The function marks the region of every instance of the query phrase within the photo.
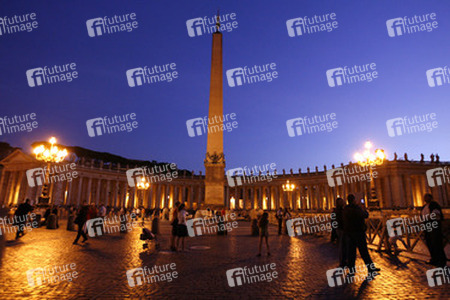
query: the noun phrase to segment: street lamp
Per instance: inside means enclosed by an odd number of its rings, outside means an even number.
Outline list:
[[[47,163],[47,169],[45,172],[45,178],[40,198],[39,200],[42,200],[46,199],[48,204],[49,198],[49,188],[50,180],[49,180],[51,164],[54,163],[58,163],[64,160],[68,153],[66,149],[61,149],[56,145],[56,138],[52,136],[49,140],[50,146],[49,148],[47,143],[39,145],[33,149],[33,151],[37,160]],[[52,206],[54,204],[52,200]]]
[[[148,182],[147,181],[145,176],[142,176],[140,181],[136,184],[137,189],[142,191],[141,194],[140,205],[143,205],[143,195],[148,188],[150,187],[150,183]]]
[[[286,180],[288,181],[284,184],[282,186],[283,191],[287,193],[288,197],[289,205],[291,208],[292,210],[292,204],[290,199],[289,201],[290,196],[289,198],[290,193],[292,193],[296,186],[294,185],[296,184],[290,184],[289,180]]]
[[[373,172],[372,167],[383,164],[386,157],[384,150],[380,149],[376,149],[374,153],[370,151],[373,146],[371,142],[367,141],[364,146],[365,146],[365,150],[362,154],[358,152],[353,156],[357,160],[358,164],[364,167],[368,166],[370,174],[370,187],[371,193],[368,205],[369,206],[379,207],[379,200],[377,199],[377,195],[373,176]]]

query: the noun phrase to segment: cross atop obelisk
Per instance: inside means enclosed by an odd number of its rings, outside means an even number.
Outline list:
[[[225,160],[223,150],[223,131],[221,130],[223,123],[223,77],[222,54],[222,33],[220,32],[219,13],[218,11],[216,27],[216,32],[212,34],[213,41],[212,46],[211,74],[210,81],[209,114],[207,141],[207,150],[206,157],[204,161],[205,169],[205,205],[211,207],[217,208],[225,206],[224,197],[224,184]]]

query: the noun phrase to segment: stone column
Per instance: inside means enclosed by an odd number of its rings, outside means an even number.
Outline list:
[[[258,207],[261,208],[262,208],[262,199],[263,197],[262,188],[263,187],[259,186],[257,187],[258,191],[257,196],[258,194]]]
[[[80,176],[78,182],[78,188],[77,201],[77,205],[81,205],[80,204],[82,200],[81,198],[82,196],[82,182],[83,177]]]
[[[98,205],[99,205],[100,194],[101,186],[101,180],[99,177],[97,180],[97,185],[95,199],[95,204]]]
[[[312,209],[316,209],[316,207],[314,202],[313,191],[314,193],[313,188],[313,186],[312,185],[308,185],[308,198],[309,208]]]
[[[324,204],[323,197],[324,197],[322,188],[322,184],[318,184],[317,188],[318,190],[318,195],[319,207],[323,209],[325,209],[326,208]]]
[[[405,202],[407,206],[414,206],[413,193],[412,189],[411,178],[409,175],[405,175],[405,181],[406,185],[405,188],[406,196],[406,200]]]
[[[111,180],[107,179],[106,182],[106,190],[105,201],[105,205],[109,205],[112,206],[113,204],[110,200],[110,190]]]
[[[114,198],[114,204],[113,204],[115,208],[118,204],[119,206],[120,201],[119,196],[119,180],[117,180],[115,181]]]
[[[147,191],[147,199],[145,207],[147,208],[151,208],[152,203],[152,199],[153,189],[151,188],[150,187]]]
[[[161,206],[161,195],[162,191],[161,193],[162,186],[163,185],[159,184],[157,186],[157,194],[156,207],[160,208],[164,208],[162,207]]]
[[[91,192],[92,182],[92,177],[89,177],[88,181],[87,194],[87,200],[90,205],[91,203],[91,198],[92,190]]]
[[[70,180],[68,187],[68,191],[66,203],[67,205],[71,205],[73,201],[72,200],[73,196],[73,192],[74,180],[72,180],[71,182]]]
[[[198,188],[198,194],[197,205],[197,209],[201,206],[202,202],[203,194],[203,189],[202,185],[199,185]]]
[[[19,171],[18,172],[18,178],[14,191],[13,198],[13,202],[14,204],[18,204],[21,199],[19,199],[18,200],[21,187],[25,172]]]
[[[7,170],[3,169],[0,176],[1,176],[0,179],[0,205],[3,205],[4,203],[4,199],[6,198],[2,195],[4,188],[3,190],[4,180],[6,176],[6,171]]]
[[[19,201],[22,200],[29,199],[30,197],[28,196],[29,192],[29,188],[30,190],[25,173],[27,171],[21,171],[23,174],[21,182],[21,187],[19,191]]]
[[[11,198],[12,194],[11,190],[13,190],[15,180],[17,172],[15,171],[9,171],[10,175],[8,179],[7,191],[5,197],[7,206],[11,204]]]
[[[243,209],[246,209],[248,194],[247,186],[246,188],[244,185],[243,190]]]
[[[181,201],[182,203],[185,202],[186,198],[186,186],[183,184],[181,188],[182,188],[182,201]]]
[[[122,194],[120,206],[122,206],[122,207],[126,205],[126,202],[128,190],[128,182],[123,182],[122,187]]]
[[[401,207],[405,206],[404,193],[402,179],[401,175],[394,175],[393,178],[393,190],[394,200],[394,204]]]
[[[174,206],[176,202],[179,201],[179,189],[178,185],[174,185],[173,187],[174,191],[174,195],[173,204]]]

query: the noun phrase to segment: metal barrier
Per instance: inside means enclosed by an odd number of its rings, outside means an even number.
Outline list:
[[[377,212],[373,214],[376,216],[370,216],[366,221],[367,230],[366,231],[366,236],[368,244],[376,247],[376,251],[382,251],[391,252],[392,245],[389,241],[389,237],[386,225],[389,219],[400,218],[418,218],[420,214],[414,211],[402,211],[400,212]],[[425,255],[429,255],[425,242],[425,231],[421,230],[417,230],[417,226],[406,223],[401,236],[396,239],[397,246],[400,251],[416,254]],[[313,224],[306,223],[300,224],[301,235],[312,235],[325,237],[331,233],[330,226],[330,213],[292,213],[292,219],[299,218],[306,220],[314,218],[317,222]],[[448,245],[450,241],[450,220],[447,218],[442,221],[442,226],[444,238],[444,245]],[[279,225],[274,213],[270,213],[270,224]],[[283,232],[285,232],[286,221],[283,221]],[[328,230],[317,230],[318,227],[327,229]]]

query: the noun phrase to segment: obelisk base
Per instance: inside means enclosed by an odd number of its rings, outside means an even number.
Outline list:
[[[204,203],[206,207],[217,209],[221,209],[225,207],[224,190],[224,173],[225,163],[212,164],[208,163],[205,166],[205,201]]]

